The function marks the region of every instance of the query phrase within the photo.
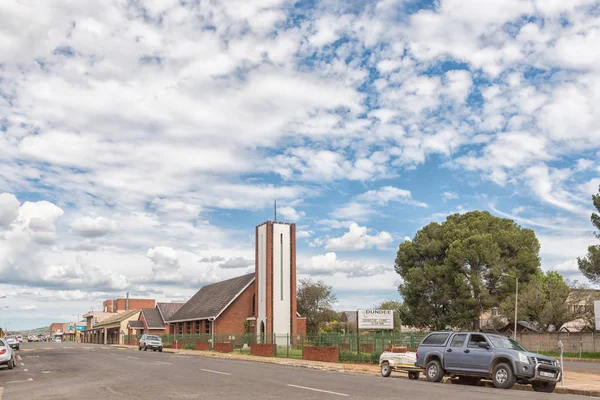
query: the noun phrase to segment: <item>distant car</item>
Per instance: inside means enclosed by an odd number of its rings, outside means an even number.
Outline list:
[[[148,349],[153,349],[151,350],[162,352],[163,346],[162,340],[159,336],[153,335],[148,335],[144,334],[140,339],[139,343],[138,350],[142,350],[146,351]]]
[[[13,336],[9,336],[11,337],[6,337],[5,340],[12,349],[20,350],[20,344],[17,338]]]
[[[15,354],[10,345],[5,339],[0,339],[0,365],[7,365],[8,369],[12,369],[17,366]]]
[[[23,341],[23,337],[20,335],[16,336],[16,337],[21,344]]]
[[[62,342],[62,338],[58,336],[54,338],[53,341],[58,343],[61,342]]]

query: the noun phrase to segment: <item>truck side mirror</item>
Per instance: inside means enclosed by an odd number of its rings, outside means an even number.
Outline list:
[[[490,345],[486,342],[478,342],[478,345],[480,348],[484,348],[489,350],[490,349]]]

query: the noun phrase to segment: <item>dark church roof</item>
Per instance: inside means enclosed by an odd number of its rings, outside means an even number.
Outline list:
[[[170,318],[167,322],[174,322],[215,318],[255,279],[255,273],[249,274],[227,280],[202,287],[199,291]]]
[[[169,321],[171,318],[185,303],[157,303],[156,307],[161,315],[163,321]]]
[[[147,325],[148,329],[164,329],[165,324],[157,308],[144,308],[140,310],[143,315]]]

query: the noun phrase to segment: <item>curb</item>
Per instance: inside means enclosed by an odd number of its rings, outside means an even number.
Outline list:
[[[581,358],[571,358],[573,357],[565,358],[563,356],[563,361],[570,362],[577,362],[596,363],[600,363],[600,359],[595,359],[585,358],[579,359]]]
[[[184,350],[184,351],[165,348],[162,352],[173,354],[196,356],[210,358],[237,360],[289,366],[293,367],[317,370],[333,372],[354,373],[364,375],[379,375],[379,371],[373,371],[369,369],[359,367],[359,364],[339,364],[339,366],[329,365],[309,364],[291,361],[283,361],[289,359],[279,359],[270,357],[266,357],[258,359],[241,357],[237,356],[233,353],[221,353],[206,351],[202,351]],[[579,389],[557,386],[553,393],[558,394],[569,394],[600,398],[600,390]],[[516,384],[512,390],[529,391],[534,391],[530,385]],[[117,347],[129,349],[135,349],[135,346],[119,345],[110,345],[113,347]],[[451,378],[445,378],[441,383],[448,384],[452,384]],[[480,386],[493,387],[490,381],[486,383]],[[426,377],[422,376],[418,380],[426,381]],[[399,375],[405,379],[409,379],[403,374]]]

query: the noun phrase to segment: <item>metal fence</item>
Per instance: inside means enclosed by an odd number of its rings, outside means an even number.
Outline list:
[[[358,362],[377,363],[381,353],[394,347],[403,347],[414,350],[418,344],[428,333],[377,332],[358,335],[340,334],[289,335],[269,334],[265,335],[249,334],[192,334],[162,335],[163,344],[166,349],[175,346],[184,350],[203,349],[212,349],[220,343],[229,344],[232,352],[244,354],[250,354],[252,344],[275,344],[275,357],[301,359],[303,346],[333,346],[338,348],[339,362]],[[125,336],[125,344],[136,345],[141,335]]]

